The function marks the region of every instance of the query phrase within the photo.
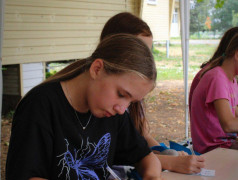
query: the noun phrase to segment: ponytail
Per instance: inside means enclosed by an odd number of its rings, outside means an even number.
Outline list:
[[[149,127],[148,121],[145,115],[145,110],[144,112],[145,106],[143,99],[142,101],[134,103],[131,104],[128,109],[129,109],[129,112],[130,116],[132,119],[136,128],[141,135],[144,136],[148,133]]]
[[[201,77],[208,71],[218,66],[221,66],[225,59],[225,56],[221,56],[215,59],[211,62],[209,64],[204,70],[201,74]]]

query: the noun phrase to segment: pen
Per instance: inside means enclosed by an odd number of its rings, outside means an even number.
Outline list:
[[[105,168],[109,171],[107,172],[111,172],[109,173],[117,180],[121,180],[112,169],[108,166]]]
[[[193,156],[194,154],[195,156],[195,153],[192,146],[191,147],[190,140],[187,141],[188,145],[188,146]]]

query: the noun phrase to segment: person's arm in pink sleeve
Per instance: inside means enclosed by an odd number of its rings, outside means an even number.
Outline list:
[[[216,111],[222,128],[223,128],[224,132],[229,133],[237,133],[238,131],[238,118],[233,116],[230,106],[229,101],[226,99],[219,99],[214,101],[214,106]],[[237,115],[237,110],[236,113]]]
[[[235,117],[238,117],[238,106],[236,106],[235,109]]]
[[[216,100],[221,99],[227,99],[229,98],[229,94],[227,88],[228,87],[224,85],[224,82],[226,82],[226,79],[222,76],[214,76],[211,78],[210,76],[210,82],[208,88],[207,86],[206,95],[206,104],[212,103]]]

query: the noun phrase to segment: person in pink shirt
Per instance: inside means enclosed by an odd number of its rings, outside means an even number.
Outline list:
[[[191,108],[192,96],[194,91],[198,84],[200,80],[200,77],[202,72],[208,64],[212,62],[217,58],[223,55],[221,54],[224,53],[227,46],[234,35],[238,33],[238,27],[233,27],[226,31],[222,38],[221,39],[216,51],[214,53],[210,60],[203,63],[200,67],[201,68],[199,72],[196,75],[193,80],[191,84],[191,86],[189,94],[189,106],[190,116],[191,114]]]
[[[238,129],[238,111],[237,107],[238,103],[238,88],[235,76],[238,75],[238,33],[234,35],[227,47],[221,56],[215,59],[206,66],[204,70],[201,74],[201,79],[193,93],[191,108],[191,132],[193,143],[194,150],[200,153],[204,153],[209,151],[218,147],[229,148],[234,149],[238,149],[238,142],[236,141]]]

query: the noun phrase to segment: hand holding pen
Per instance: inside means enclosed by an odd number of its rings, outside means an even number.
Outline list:
[[[191,145],[190,140],[187,140],[188,146],[188,147],[190,150],[193,156],[194,154],[195,156],[195,153],[192,146]]]

